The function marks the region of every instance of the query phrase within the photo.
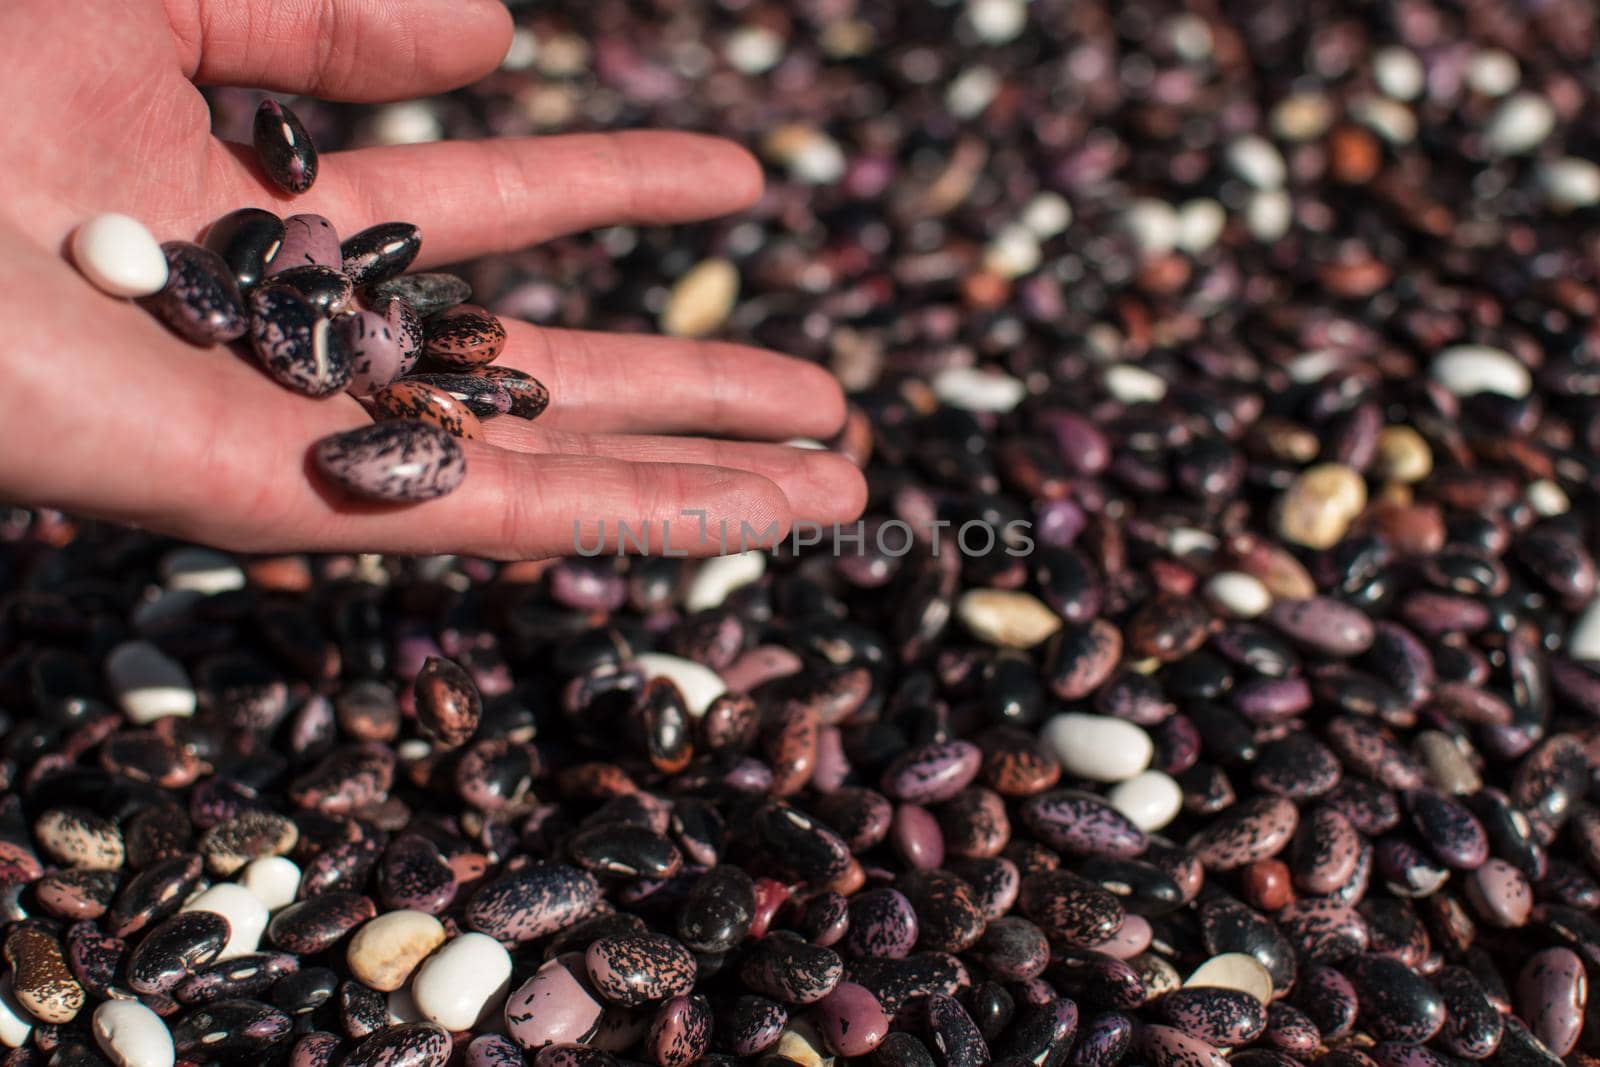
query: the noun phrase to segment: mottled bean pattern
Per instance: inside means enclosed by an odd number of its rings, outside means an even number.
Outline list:
[[[426,320],[424,350],[427,356],[440,363],[454,368],[470,368],[489,363],[499,355],[506,342],[506,331],[498,319],[481,308],[466,303],[449,308]]]
[[[144,306],[160,318],[178,335],[195,344],[207,345],[231,341],[243,335],[249,326],[249,320],[238,285],[230,268],[215,252],[186,242],[172,241],[161,245],[168,267],[168,281],[161,291],[143,301]]]
[[[444,390],[412,379],[393,382],[373,393],[369,400],[375,414],[381,419],[409,419],[434,425],[455,437],[476,438],[481,435],[481,425],[477,416],[467,404]]]
[[[413,420],[398,420],[371,425],[324,438],[311,450],[319,472],[343,490],[367,499],[395,503],[423,502],[445,495],[455,489],[466,476],[466,459],[455,438],[433,426]]]
[[[251,345],[263,368],[279,383],[311,397],[327,396],[337,392],[349,382],[352,372],[349,350],[343,337],[317,307],[296,289],[274,286],[260,287],[251,294]]]
[[[441,272],[426,272],[399,276],[378,282],[371,286],[370,292],[373,297],[398,297],[405,300],[424,320],[449,308],[467,301],[472,293],[470,284],[459,276]]]
[[[490,365],[479,368],[473,372],[494,381],[511,396],[511,405],[508,413],[516,417],[528,420],[535,419],[545,411],[550,402],[550,393],[543,383],[531,375],[512,367]]]

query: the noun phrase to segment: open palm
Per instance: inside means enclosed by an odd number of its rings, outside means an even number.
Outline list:
[[[102,296],[76,275],[60,253],[73,227],[97,211],[122,211],[144,220],[160,239],[195,239],[210,221],[242,205],[327,215],[344,234],[384,220],[413,221],[424,233],[419,268],[513,248],[589,227],[698,220],[746,207],[760,192],[760,169],[740,147],[692,134],[640,132],[365,149],[325,155],[315,188],[291,200],[267,185],[245,149],[213,139],[199,84],[236,85],[360,102],[423,95],[467,82],[493,68],[509,45],[510,18],[499,0],[14,0],[0,6],[0,39],[9,42],[0,78],[9,132],[0,147],[0,234],[1,498],[103,517],[240,550],[451,551],[506,559],[570,552],[575,520],[638,523],[672,521],[674,548],[684,546],[685,508],[737,526],[851,520],[864,503],[861,475],[840,456],[764,442],[832,434],[844,418],[841,393],[826,372],[800,361],[735,345],[554,330],[508,321],[509,343],[500,363],[530,372],[550,386],[553,406],[537,423],[492,419],[480,440],[466,441],[468,479],[448,498],[399,509],[357,504],[308,476],[307,449],[317,438],[369,421],[353,398],[311,401],[282,389],[233,353],[183,344],[136,305]]]

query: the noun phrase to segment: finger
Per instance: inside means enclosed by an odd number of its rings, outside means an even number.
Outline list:
[[[673,549],[699,557],[718,553],[718,538],[696,539],[685,513],[703,513],[714,528],[775,530],[779,538],[789,530],[792,511],[781,489],[768,478],[747,471],[683,462],[637,463],[601,455],[534,455],[501,448],[487,441],[462,441],[468,474],[459,487],[443,498],[401,507],[358,500],[330,485],[310,463],[310,448],[320,437],[367,423],[358,406],[341,401],[311,403],[271,387],[272,399],[242,411],[235,409],[191,431],[190,455],[203,440],[207,463],[205,476],[173,487],[159,508],[134,518],[150,528],[239,550],[461,553],[499,559],[525,559],[597,550],[615,551],[625,528],[630,547],[658,551],[667,537]]]
[[[660,554],[664,548],[696,557],[720,554],[718,531],[763,530],[765,543],[775,543],[790,529],[791,510],[780,489],[769,480],[747,472],[683,463],[633,463],[602,457],[521,454],[481,443],[467,442],[468,477],[455,492],[437,500],[401,508],[355,503],[309,480],[304,508],[313,520],[314,540],[323,550],[422,553],[456,552],[498,559],[527,559],[625,549]],[[286,533],[303,539],[306,519],[292,514]],[[704,536],[702,520],[712,532]]]
[[[668,224],[706,219],[742,209],[759,197],[762,180],[759,166],[745,149],[725,140],[693,134],[650,131],[624,132],[364,148],[323,156],[317,184],[305,195],[290,197],[268,188],[246,150],[218,143],[217,172],[223,177],[204,209],[213,217],[242,203],[273,203],[281,213],[310,212],[328,216],[346,234],[382,221],[404,220],[420,226],[423,237],[419,268],[521,248],[564,234],[616,224]],[[211,220],[197,217],[196,228]]]
[[[209,478],[176,488],[156,509],[122,515],[153,530],[242,551],[338,551],[418,554],[459,553],[496,559],[529,559],[621,548],[659,553],[664,547],[696,557],[718,554],[729,538],[696,536],[702,515],[713,531],[750,529],[771,532],[773,544],[788,532],[793,514],[781,489],[769,479],[751,472],[690,463],[635,463],[605,456],[539,455],[514,452],[483,441],[463,441],[468,475],[455,491],[434,501],[400,506],[360,501],[329,485],[309,461],[309,447],[319,436],[365,422],[359,412],[335,412],[333,405],[300,405],[280,411],[279,437],[269,444],[270,457],[229,433],[226,441],[214,441]]]
[[[576,435],[554,431],[517,420],[501,418],[484,424],[485,439],[509,449],[534,453],[599,456],[633,462],[662,462],[713,466],[755,473],[777,485],[788,501],[794,519],[826,524],[850,522],[857,518],[866,504],[866,484],[856,465],[834,452],[777,445],[697,438],[630,435]]]
[[[500,0],[167,0],[167,8],[185,73],[198,83],[255,87],[340,100],[375,101],[426,95],[463,85],[489,72],[504,58],[511,39],[511,18]]]
[[[792,511],[781,489],[772,480],[748,471],[682,462],[635,463],[602,455],[538,455],[511,451],[485,441],[463,441],[467,477],[453,493],[429,502],[399,506],[361,501],[330,485],[310,463],[310,446],[321,437],[368,421],[355,405],[295,403],[262,405],[258,410],[217,421],[194,436],[207,440],[206,476],[167,487],[158,500],[118,516],[154,530],[242,551],[335,551],[467,554],[498,559],[528,559],[601,549],[615,551],[625,528],[630,548],[658,551],[669,536],[672,549],[697,556],[718,554],[718,540],[693,538],[690,517],[703,513],[715,529],[772,529],[779,538],[788,532]]]
[[[503,449],[487,441],[462,441],[468,474],[459,487],[443,498],[414,505],[398,506],[360,501],[331,486],[310,463],[310,448],[319,438],[369,421],[356,405],[289,398],[286,403],[266,403],[219,418],[197,436],[209,439],[207,477],[173,488],[176,498],[142,519],[147,526],[240,550],[271,551],[291,550],[469,554],[499,559],[522,559],[575,553],[581,547],[614,550],[623,526],[659,546],[669,530],[685,524],[684,512],[705,513],[707,521],[737,530],[742,523],[786,533],[792,511],[781,489],[770,479],[748,471],[684,462],[637,463],[602,455],[538,455]],[[716,540],[689,544],[688,529],[678,529],[671,544],[694,555],[717,554]]]
[[[540,425],[576,432],[697,433],[757,439],[828,438],[840,429],[847,411],[838,381],[823,368],[791,357],[731,343],[553,329],[507,320],[508,343],[499,363],[532,373],[551,390],[552,402]]]

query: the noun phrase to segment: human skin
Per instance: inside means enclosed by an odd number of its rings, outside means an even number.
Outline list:
[[[198,238],[211,221],[241,206],[326,215],[346,235],[383,220],[413,221],[425,236],[417,270],[600,226],[673,224],[739,211],[760,196],[760,168],[740,146],[699,135],[649,131],[372,148],[323,155],[315,188],[292,198],[267,184],[247,148],[214,139],[199,85],[231,85],[359,102],[439,93],[493,70],[508,48],[512,23],[500,0],[9,0],[0,7],[0,97],[10,104],[0,154],[0,369],[0,499],[136,524],[149,530],[241,551],[453,552],[508,560],[571,553],[578,519],[588,548],[598,520],[649,526],[655,545],[670,520],[673,550],[715,554],[683,510],[703,510],[712,528],[853,520],[865,504],[864,479],[842,456],[777,444],[792,437],[828,438],[843,423],[844,398],[825,370],[784,356],[732,344],[548,329],[512,321],[502,364],[532,373],[551,389],[552,407],[536,422],[489,420],[482,440],[464,441],[469,475],[451,496],[400,508],[358,503],[317,480],[306,457],[316,439],[370,421],[352,397],[313,401],[286,391],[232,352],[183,343],[134,303],[105,297],[74,272],[64,251],[73,227],[97,212],[121,211],[143,220],[160,240]]]

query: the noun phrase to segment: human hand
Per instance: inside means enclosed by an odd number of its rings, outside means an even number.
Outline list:
[[[717,545],[685,543],[687,508],[729,528],[853,520],[865,502],[864,480],[844,457],[769,442],[833,434],[844,419],[843,395],[826,371],[797,360],[732,344],[544,329],[512,321],[502,364],[530,372],[550,387],[552,405],[536,424],[505,418],[487,421],[482,440],[463,441],[469,474],[451,496],[399,509],[345,498],[310,476],[307,451],[317,439],[370,421],[353,397],[313,401],[284,390],[231,351],[188,346],[136,305],[101,295],[61,258],[72,227],[100,211],[121,211],[144,221],[160,240],[197,238],[211,221],[240,206],[326,215],[346,236],[378,221],[409,220],[424,234],[417,269],[528,245],[561,234],[611,224],[671,224],[746,208],[760,193],[761,173],[749,154],[729,143],[691,134],[640,132],[374,148],[324,155],[314,189],[292,199],[269,185],[246,147],[215,140],[198,84],[235,85],[359,102],[427,95],[471,80],[496,66],[508,47],[511,21],[500,0],[13,0],[0,6],[0,38],[13,43],[0,70],[0,96],[10,104],[0,168],[8,177],[0,204],[0,359],[7,387],[0,394],[0,498],[119,521],[236,550],[456,552],[504,559],[571,553],[576,519],[591,547],[595,520],[649,525],[654,546],[671,520],[674,548],[713,555]]]

